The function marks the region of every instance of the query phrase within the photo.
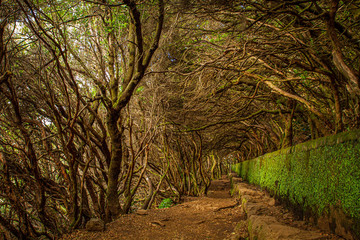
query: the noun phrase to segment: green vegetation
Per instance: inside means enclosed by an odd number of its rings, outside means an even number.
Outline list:
[[[293,206],[300,207],[303,213],[310,213],[318,217],[324,214],[328,214],[331,208],[341,209],[347,216],[353,218],[356,223],[360,218],[360,130],[345,132],[340,134],[311,141],[302,144],[265,155],[258,158],[240,163],[234,166],[233,170],[237,172],[240,176],[252,183],[265,188],[277,197],[288,202]]]
[[[173,204],[173,202],[171,198],[165,198],[167,199],[163,199],[159,205],[158,207],[159,209],[168,208],[172,206]]]
[[[354,1],[281,1],[247,0],[242,1],[186,0],[163,1],[117,0],[88,1],[76,0],[2,0],[0,6],[0,202],[6,209],[0,207],[0,226],[13,238],[52,239],[81,226],[82,220],[96,217],[108,222],[137,208],[148,209],[161,202],[165,195],[178,200],[184,195],[197,196],[208,190],[211,180],[227,173],[230,165],[312,139],[360,128],[360,83],[359,18],[360,6]],[[357,187],[351,180],[358,177],[358,166],[350,152],[351,147],[346,141],[335,149],[329,142],[337,143],[337,139],[329,137],[324,145],[321,140],[280,151],[289,155],[284,156],[276,153],[271,160],[265,157],[244,164],[241,170],[253,182],[266,185],[275,193],[291,197],[292,201],[317,212],[326,211],[328,205],[341,204],[350,216],[358,214]],[[326,185],[320,178],[329,178],[331,185]],[[315,203],[321,207],[312,209]],[[338,159],[327,159],[331,155]]]

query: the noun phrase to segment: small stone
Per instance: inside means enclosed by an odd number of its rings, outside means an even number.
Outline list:
[[[135,212],[137,213],[135,214],[140,215],[147,215],[147,213],[148,215],[147,210],[141,209]]]
[[[271,198],[268,203],[268,205],[273,206],[275,206],[276,202],[274,198]]]
[[[97,218],[93,218],[91,219],[86,223],[86,227],[85,227],[87,231],[104,231],[105,229],[105,224],[103,220]]]
[[[154,221],[150,223],[154,226],[158,226],[165,227],[165,224],[164,224],[159,221]]]

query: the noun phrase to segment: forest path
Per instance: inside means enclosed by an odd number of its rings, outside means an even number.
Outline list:
[[[275,200],[259,188],[244,182],[239,178],[233,178],[235,195],[241,199],[230,196],[231,185],[229,179],[225,177],[219,180],[213,180],[206,197],[186,197],[183,203],[164,209],[139,210],[135,213],[123,215],[113,222],[108,224],[104,232],[91,232],[84,230],[77,230],[70,234],[63,236],[62,240],[78,239],[93,240],[118,240],[122,239],[135,240],[201,240],[205,239],[218,240],[228,239],[233,240],[255,239],[270,240],[339,240],[344,238],[323,232],[313,225],[298,219],[290,212],[282,206],[277,204]]]
[[[90,232],[83,230],[78,230],[69,235],[65,235],[62,239],[84,239],[88,240],[95,239],[101,239],[105,240],[116,239],[125,239],[142,240],[149,239],[153,240],[162,239],[182,239],[186,240],[195,239],[199,240],[204,239],[220,240],[230,238],[234,233],[234,228],[240,221],[246,218],[236,199],[230,196],[230,181],[224,178],[220,180],[214,180],[209,188],[208,195],[203,197],[187,197],[183,203],[166,209],[152,209],[122,216],[114,222],[107,224],[105,232]],[[246,226],[243,231],[246,235]]]

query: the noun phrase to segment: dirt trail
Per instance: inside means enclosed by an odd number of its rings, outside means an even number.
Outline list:
[[[238,178],[233,178],[234,186],[234,193],[238,198],[231,198],[230,193],[230,181],[226,178],[213,181],[206,197],[189,197],[185,199],[184,203],[165,209],[140,210],[136,213],[124,215],[117,220],[106,225],[106,230],[102,232],[89,232],[85,230],[77,230],[70,234],[63,236],[62,240],[84,239],[89,240],[118,240],[122,239],[133,240],[157,240],[161,239],[174,240],[200,240],[204,239],[219,240],[227,239],[232,240],[257,239],[264,240],[340,240],[340,237],[320,231],[311,224],[296,219],[294,215],[282,206],[276,204],[275,200],[257,188],[243,182]]]
[[[115,239],[132,239],[136,240],[155,239],[190,239],[211,239],[213,240],[230,238],[236,225],[245,218],[244,214],[236,199],[230,197],[230,183],[228,179],[213,180],[206,197],[186,198],[184,203],[172,207],[167,209],[153,209],[132,214],[124,215],[117,220],[107,225],[105,232],[88,232],[84,230],[78,230],[70,234],[63,237],[63,240],[72,239],[84,239],[88,240],[95,239],[102,239],[106,240]]]

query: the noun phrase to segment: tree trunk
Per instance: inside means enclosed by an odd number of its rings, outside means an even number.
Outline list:
[[[330,3],[330,7],[328,17],[329,18],[325,18],[327,26],[327,32],[330,40],[332,44],[333,51],[332,52],[333,62],[338,71],[348,80],[347,87],[348,93],[353,94],[360,95],[360,82],[358,73],[350,66],[346,63],[345,58],[342,52],[341,42],[337,35],[335,24],[336,14],[338,10],[339,6],[339,0],[332,0]]]
[[[281,148],[284,148],[289,147],[293,145],[293,123],[292,125],[295,110],[296,106],[296,104],[294,100],[289,100],[289,109],[291,109],[291,113],[286,115],[285,129],[285,133]]]
[[[108,178],[106,198],[106,221],[110,221],[116,218],[122,211],[119,201],[118,186],[118,180],[120,172],[121,165],[122,159],[122,140],[121,142],[122,134],[122,129],[119,129],[118,122],[121,121],[120,113],[115,111],[110,111],[107,117],[107,123],[106,121],[109,137],[110,137],[111,155],[110,163],[108,171]]]
[[[149,190],[149,192],[141,208],[141,209],[145,209],[145,210],[149,208],[149,204],[152,198],[154,191],[154,187],[152,182],[150,178],[145,174],[145,178],[148,184]]]
[[[335,133],[342,132],[343,130],[342,113],[342,109],[340,103],[340,99],[339,92],[336,87],[334,79],[331,79],[331,89],[333,93],[335,108]]]

